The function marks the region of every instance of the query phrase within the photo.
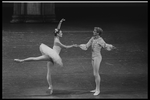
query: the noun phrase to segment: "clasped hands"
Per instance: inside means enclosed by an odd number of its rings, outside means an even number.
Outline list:
[[[73,44],[72,47],[78,47],[82,49],[82,50],[86,50],[87,49],[85,44],[79,44],[81,45]]]
[[[79,47],[81,45],[74,44],[71,46],[75,47]]]

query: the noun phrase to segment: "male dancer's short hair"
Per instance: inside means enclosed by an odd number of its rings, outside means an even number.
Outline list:
[[[93,27],[95,28],[97,33],[99,33],[100,36],[103,32],[102,28],[98,27]]]

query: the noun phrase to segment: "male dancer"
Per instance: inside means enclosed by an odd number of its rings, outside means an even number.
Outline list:
[[[94,27],[93,36],[88,42],[87,44],[81,44],[77,46],[79,47],[83,50],[87,50],[89,47],[90,45],[92,48],[92,61],[93,73],[95,77],[96,88],[90,92],[95,92],[94,95],[98,95],[100,92],[100,79],[99,70],[100,64],[102,60],[101,49],[102,47],[109,51],[113,49],[115,49],[115,47],[113,45],[109,44],[106,43],[101,36],[101,35],[103,32],[103,30],[99,27]]]

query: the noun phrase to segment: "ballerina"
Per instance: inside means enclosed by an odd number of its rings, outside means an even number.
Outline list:
[[[103,30],[99,27],[94,27],[93,35],[91,39],[89,40],[87,44],[81,44],[77,46],[79,47],[83,50],[87,50],[89,47],[90,45],[92,48],[92,61],[93,73],[95,77],[96,88],[93,90],[89,92],[95,92],[94,95],[98,95],[100,92],[100,79],[99,70],[100,64],[102,60],[102,57],[100,52],[102,47],[109,51],[113,49],[115,49],[117,48],[112,45],[107,43],[106,43],[100,35],[102,34]]]
[[[62,37],[63,34],[61,30],[60,29],[62,22],[66,20],[65,19],[61,19],[59,23],[57,28],[55,29],[54,36],[54,41],[53,48],[51,48],[46,45],[42,43],[41,44],[39,48],[42,55],[37,57],[31,57],[23,59],[14,59],[15,62],[24,62],[39,61],[47,61],[47,81],[49,86],[48,89],[50,90],[50,94],[54,93],[53,92],[53,89],[51,77],[50,66],[54,66],[54,64],[56,64],[62,67],[63,65],[61,57],[59,56],[59,52],[60,53],[62,48],[68,48],[77,47],[77,45],[76,44],[70,45],[68,45],[68,46],[61,43],[59,39],[61,37]]]

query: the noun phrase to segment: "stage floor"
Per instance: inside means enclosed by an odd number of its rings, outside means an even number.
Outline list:
[[[53,66],[51,67],[52,73],[52,81],[54,88],[54,93],[51,95],[48,94],[48,85],[46,79],[46,75],[47,71],[46,62],[39,62],[17,63],[14,62],[13,59],[20,58],[24,58],[32,56],[40,56],[39,46],[42,42],[50,47],[54,46],[53,45],[53,34],[54,28],[58,25],[52,24],[7,24],[3,23],[2,38],[2,65],[2,98],[50,98],[48,99],[55,98],[53,99],[60,98],[102,98],[106,99],[107,98],[148,98],[148,65],[147,36],[148,32],[145,24],[136,22],[136,23],[129,22],[122,23],[102,23],[100,24],[95,22],[91,24],[87,23],[82,24],[73,22],[64,22],[64,25],[62,25],[63,36],[60,40],[62,43],[67,45],[76,44],[87,43],[92,35],[93,27],[98,25],[104,29],[104,33],[102,36],[106,42],[114,45],[119,49],[111,51],[102,50],[102,54],[103,58],[100,68],[101,84],[101,92],[99,96],[95,96],[89,92],[95,88],[95,84],[91,62],[91,49],[83,52],[80,48],[62,49],[60,56],[61,56],[65,67]]]

